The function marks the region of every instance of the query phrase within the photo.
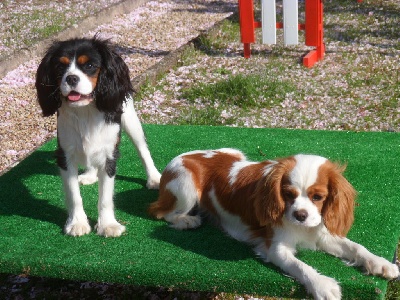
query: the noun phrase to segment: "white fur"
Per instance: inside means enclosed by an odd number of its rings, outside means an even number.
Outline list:
[[[309,155],[299,154],[295,156],[296,164],[294,168],[291,172],[290,177],[291,183],[296,186],[297,186],[304,192],[306,188],[314,184],[317,179],[317,173],[318,169],[322,164],[326,162],[327,159],[319,156],[313,155]]]

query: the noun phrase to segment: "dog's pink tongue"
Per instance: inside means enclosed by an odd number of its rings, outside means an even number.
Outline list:
[[[68,99],[71,101],[79,101],[81,97],[81,94],[74,91],[73,91],[68,95]]]

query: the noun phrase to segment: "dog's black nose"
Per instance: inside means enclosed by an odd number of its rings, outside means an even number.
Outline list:
[[[293,216],[296,217],[294,218],[300,222],[304,222],[307,218],[308,216],[308,212],[306,210],[302,209],[294,212],[293,211]]]
[[[66,81],[71,87],[75,87],[78,83],[79,81],[79,77],[76,75],[69,75],[66,77]]]

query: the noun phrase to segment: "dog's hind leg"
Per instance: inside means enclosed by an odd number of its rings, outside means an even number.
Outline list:
[[[122,127],[126,132],[132,141],[141,159],[143,165],[146,171],[147,177],[147,188],[152,189],[158,189],[161,175],[155,166],[146,142],[144,133],[142,127],[135,110],[133,104],[133,99],[129,97],[124,105],[124,111],[122,115]]]
[[[171,174],[165,171],[161,180],[159,196],[158,200],[150,205],[149,209],[149,213],[159,219],[163,218],[170,223],[170,226],[176,229],[192,229],[200,226],[202,221],[200,215],[190,215],[190,213],[199,203],[199,196],[189,173],[188,176],[183,176],[170,180],[168,178]],[[169,182],[166,185],[165,182]]]

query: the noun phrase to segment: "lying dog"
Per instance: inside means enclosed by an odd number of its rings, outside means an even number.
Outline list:
[[[127,132],[137,149],[147,173],[147,187],[153,189],[158,188],[160,176],[154,164],[147,146],[142,128],[134,108],[132,95],[133,89],[130,80],[128,67],[107,41],[96,38],[90,39],[75,39],[53,43],[42,60],[38,68],[36,78],[36,85],[38,100],[44,116],[50,116],[57,112],[57,133],[58,141],[57,162],[61,172],[69,215],[64,229],[66,234],[74,236],[79,236],[89,233],[91,229],[84,211],[78,183],[89,184],[99,180],[99,193],[97,233],[107,237],[118,237],[125,231],[125,227],[115,220],[113,201],[114,180],[116,172],[116,164],[119,154],[118,147],[120,142],[121,126]],[[87,168],[87,172],[78,177],[78,164]]]
[[[188,214],[196,206],[215,217],[225,231],[237,240],[246,242],[254,246],[256,252],[267,262],[273,263],[302,283],[316,299],[341,299],[341,288],[334,279],[319,274],[315,269],[296,258],[295,254],[297,246],[323,251],[349,261],[352,265],[365,267],[369,274],[378,275],[391,279],[399,276],[399,268],[385,259],[370,253],[367,249],[345,237],[353,222],[353,211],[356,192],[342,174],[344,168],[322,157],[311,155],[298,155],[273,161],[254,162],[248,161],[240,151],[232,149],[218,149],[220,150],[196,151],[183,154],[173,159],[163,172],[160,184],[160,192],[158,200],[150,205],[149,213],[158,218],[163,218],[177,229],[197,228],[201,223],[201,216]]]

